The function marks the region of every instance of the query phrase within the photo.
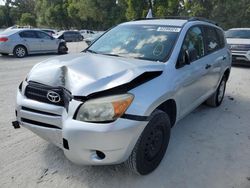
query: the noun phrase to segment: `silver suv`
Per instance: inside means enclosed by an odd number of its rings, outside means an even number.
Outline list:
[[[62,148],[67,158],[76,164],[100,165],[125,163],[134,171],[142,175],[152,172],[160,163],[168,146],[171,129],[178,121],[205,101],[209,106],[218,107],[222,102],[227,81],[229,77],[232,59],[223,34],[223,30],[212,22],[196,18],[191,19],[157,19],[133,21],[121,24],[108,31],[83,52],[79,54],[61,56],[47,60],[35,65],[24,81],[20,84],[17,94],[17,104],[16,108],[17,120],[12,123],[15,128],[22,126],[27,128],[46,140]]]

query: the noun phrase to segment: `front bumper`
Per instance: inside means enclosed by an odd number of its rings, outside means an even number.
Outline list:
[[[140,135],[147,123],[148,122],[137,121],[120,118],[114,122],[108,123],[90,123],[78,121],[73,119],[73,114],[81,102],[73,100],[70,103],[68,112],[62,107],[27,99],[19,90],[17,96],[17,104],[16,108],[17,112],[17,120],[21,126],[25,127],[38,135],[44,139],[54,144],[63,149],[64,153],[68,159],[75,163],[80,164],[94,165],[117,164],[124,162],[129,157]],[[99,156],[98,152],[104,154],[104,158]]]

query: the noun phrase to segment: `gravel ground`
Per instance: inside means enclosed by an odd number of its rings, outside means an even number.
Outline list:
[[[16,89],[18,85],[34,64],[56,55],[40,55],[27,57],[23,59],[17,59],[11,56],[7,57],[0,56],[0,74],[1,78],[0,83],[0,126],[0,188],[31,187],[83,187],[100,187],[104,188],[119,187],[136,187],[143,188],[147,187],[168,188],[250,188],[250,115],[250,77],[250,68],[236,67],[232,68],[232,73],[228,83],[224,103],[218,108],[210,108],[202,105],[189,115],[178,123],[172,130],[171,141],[167,152],[159,167],[151,174],[147,176],[138,176],[131,173],[121,165],[115,166],[101,166],[97,167],[85,166],[78,166],[73,164],[65,158],[62,151],[24,128],[14,130],[11,125],[11,121],[14,120],[14,112]],[[72,43],[68,44],[71,53],[80,52],[86,45],[83,43]]]

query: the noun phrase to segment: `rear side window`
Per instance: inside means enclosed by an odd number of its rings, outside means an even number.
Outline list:
[[[225,46],[225,41],[224,32],[221,30],[216,28],[216,31],[219,38],[220,44],[219,43],[220,48],[224,48]]]
[[[37,38],[37,36],[35,32],[33,31],[24,31],[19,34],[21,38]]]
[[[207,52],[208,54],[214,52],[219,49],[221,48],[221,42],[215,28],[207,26],[205,26],[205,33],[206,39],[205,46],[207,50]]]

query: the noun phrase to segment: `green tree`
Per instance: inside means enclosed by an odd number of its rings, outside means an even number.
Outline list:
[[[146,16],[148,9],[149,5],[148,7],[148,2],[144,0],[127,0],[127,5],[126,16],[127,20],[131,20],[141,18]]]
[[[36,26],[36,20],[35,16],[30,13],[23,13],[21,16],[20,23],[21,25],[25,25]]]
[[[37,17],[37,24],[40,26],[47,26],[55,28],[60,28],[69,29],[72,24],[69,22],[67,9],[68,5],[68,1],[66,0],[37,0],[36,2],[35,9]]]

